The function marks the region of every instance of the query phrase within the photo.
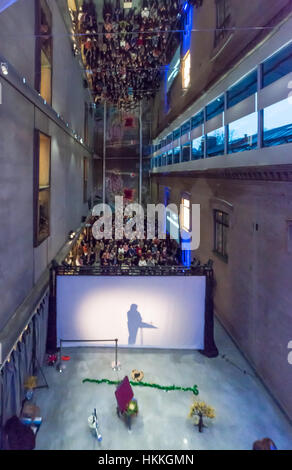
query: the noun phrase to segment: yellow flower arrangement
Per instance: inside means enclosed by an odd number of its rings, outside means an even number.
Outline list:
[[[214,419],[215,417],[215,412],[214,408],[213,408],[202,401],[194,401],[194,402],[191,406],[190,412],[189,414],[189,418],[191,418],[195,416],[200,416],[205,417],[210,419]]]
[[[37,387],[37,377],[35,376],[29,376],[24,383],[24,388],[27,389],[33,389]]]

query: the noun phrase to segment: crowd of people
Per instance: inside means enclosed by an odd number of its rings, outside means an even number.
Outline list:
[[[120,7],[120,1],[117,1],[115,7],[111,1],[104,3],[103,17],[100,23],[93,0],[83,2],[75,18],[75,28],[80,39],[80,46],[91,86],[97,103],[105,99],[118,106],[125,109],[131,109],[144,97],[153,96],[159,87],[162,67],[167,63],[167,48],[169,39],[174,37],[169,32],[176,29],[181,16],[181,6],[179,0],[155,0],[151,1],[143,0],[141,10],[137,11],[133,8],[126,9]]]
[[[99,218],[95,217],[91,217],[90,222],[83,230],[64,262],[64,266],[99,266],[103,267],[110,266],[130,267],[135,266],[143,267],[170,266],[180,265],[179,260],[180,257],[179,246],[176,241],[168,237],[164,239],[146,239],[146,226],[144,241],[134,235],[130,240],[124,237],[122,240],[108,239],[95,240],[92,229],[94,222]],[[115,224],[113,219],[113,235],[115,228]],[[128,219],[126,216],[123,223],[127,223]]]

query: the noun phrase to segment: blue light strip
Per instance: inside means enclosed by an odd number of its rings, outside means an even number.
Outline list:
[[[193,6],[190,6],[186,1],[187,7],[185,11],[185,24],[182,42],[183,42],[182,47],[182,56],[184,57],[189,49],[190,49],[191,43],[192,32],[193,22],[193,14],[194,10]]]
[[[189,5],[187,0],[183,6],[183,10],[186,11]]]

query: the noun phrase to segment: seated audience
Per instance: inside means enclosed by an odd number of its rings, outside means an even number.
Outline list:
[[[179,264],[178,249],[178,245],[176,241],[169,238],[162,240],[156,238],[152,240],[146,239],[146,231],[144,240],[139,240],[135,237],[128,241],[125,237],[121,240],[96,240],[93,236],[91,228],[87,227],[88,228],[82,231],[77,241],[66,258],[63,264],[66,266],[117,266],[129,268],[129,266],[151,267],[162,266],[173,266]],[[92,226],[99,217],[91,217],[89,222]],[[115,226],[113,217],[113,234]],[[128,220],[125,216],[124,223]]]

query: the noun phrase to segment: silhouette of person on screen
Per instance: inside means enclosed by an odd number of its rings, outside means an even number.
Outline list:
[[[142,321],[142,319],[141,314],[137,311],[138,306],[136,304],[132,304],[129,311],[127,312],[128,322],[128,330],[129,332],[128,345],[132,345],[136,344],[137,334],[140,327],[141,329],[141,333],[143,328],[152,329],[156,329],[158,328],[151,324],[153,323],[146,323]],[[142,338],[141,340],[141,345],[142,343]]]
[[[142,323],[142,318],[140,313],[138,312],[136,304],[132,304],[129,311],[127,312],[128,322],[128,329],[129,333],[128,344],[131,345],[135,344],[138,330]]]

